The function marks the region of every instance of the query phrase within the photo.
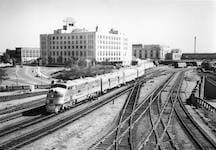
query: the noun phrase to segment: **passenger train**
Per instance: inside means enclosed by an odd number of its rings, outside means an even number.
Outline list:
[[[115,87],[119,87],[124,84],[144,75],[146,69],[154,67],[154,66],[153,62],[145,62],[144,64],[132,67],[124,68],[123,68],[111,73],[100,75],[93,77],[88,77],[81,79],[71,80],[64,82],[57,82],[53,84],[51,88],[48,92],[47,94],[46,105],[46,111],[50,113],[56,113],[56,114],[62,111],[66,110],[70,108],[77,103],[81,101],[91,99],[103,93],[106,93],[106,91]]]

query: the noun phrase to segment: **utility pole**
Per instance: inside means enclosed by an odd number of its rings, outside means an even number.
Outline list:
[[[194,38],[194,53],[196,53],[196,35]]]

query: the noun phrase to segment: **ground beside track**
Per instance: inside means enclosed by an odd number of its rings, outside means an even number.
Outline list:
[[[115,122],[116,118],[124,103],[126,96],[121,96],[113,105],[112,102],[105,106],[95,111],[67,126],[57,131],[26,146],[20,149],[25,150],[35,150],[39,149],[43,150],[52,149],[63,149],[67,150],[76,149],[74,150],[79,149],[81,150],[86,149],[96,142],[99,139],[111,128],[112,128],[112,124]],[[145,95],[152,90],[154,89],[150,87],[156,87],[164,80],[164,76],[160,77],[158,77],[146,83],[148,83],[145,88],[147,92],[143,91],[142,92],[142,96],[146,96]]]
[[[216,135],[215,128],[213,131],[210,127],[208,123],[209,119],[208,116],[205,115],[205,110],[201,108],[196,109],[195,107],[189,105],[185,105],[188,110],[192,116],[195,121],[199,124],[212,139],[216,142]],[[188,71],[185,75],[185,76],[187,80],[184,80],[183,86],[182,89],[186,88],[184,89],[185,93],[182,93],[181,95],[183,98],[185,100],[189,98],[192,91],[196,84],[196,81],[200,80],[200,76],[198,75],[196,71]]]

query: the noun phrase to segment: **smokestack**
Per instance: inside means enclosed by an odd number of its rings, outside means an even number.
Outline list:
[[[196,35],[194,38],[194,53],[196,53]]]

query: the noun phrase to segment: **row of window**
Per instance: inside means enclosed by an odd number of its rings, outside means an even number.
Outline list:
[[[65,39],[63,40],[70,39],[86,39],[87,37],[86,35],[74,35],[68,36],[70,35],[66,36],[53,36],[49,39],[56,40],[62,40]],[[89,35],[88,34],[88,38],[93,38],[93,35]]]
[[[98,51],[97,54],[99,56],[120,56],[120,51]]]
[[[82,40],[84,41],[66,41],[68,42],[64,41],[55,41],[57,42],[53,41],[51,42],[50,40],[50,44],[86,44],[86,40]],[[93,41],[89,41],[89,43],[93,43]]]
[[[99,57],[98,59],[97,57],[98,61],[120,61],[120,58],[118,57],[113,57],[107,58],[103,57]]]
[[[73,56],[82,56],[80,57],[85,56],[83,57],[88,56],[93,56],[93,52],[91,51],[86,51],[88,52],[84,51],[63,51],[65,52],[61,51],[54,51],[49,53],[53,56],[64,56],[62,55],[66,56],[70,56],[68,57]]]
[[[120,49],[120,46],[103,46],[99,45],[98,48],[101,49]]]
[[[119,37],[110,36],[102,35],[98,35],[99,40],[100,39],[104,39],[115,40],[121,40],[121,38]]]
[[[151,52],[149,57],[151,58],[155,58],[153,57],[158,58],[159,58],[159,53],[156,53],[154,56],[152,52]],[[135,58],[136,57],[143,58],[143,57],[142,53],[134,53]],[[144,58],[148,58],[148,53],[145,53],[144,56]]]
[[[88,45],[87,48],[85,44],[84,46],[80,45],[82,46],[50,46],[50,49],[84,49],[88,48],[89,49],[93,49],[93,45]]]
[[[33,54],[23,54],[20,56],[27,57],[33,57],[40,56],[40,53],[35,53]]]
[[[97,42],[99,43],[97,44],[115,44],[113,45],[117,44],[115,45],[120,45],[120,42],[110,41],[101,40]]]

